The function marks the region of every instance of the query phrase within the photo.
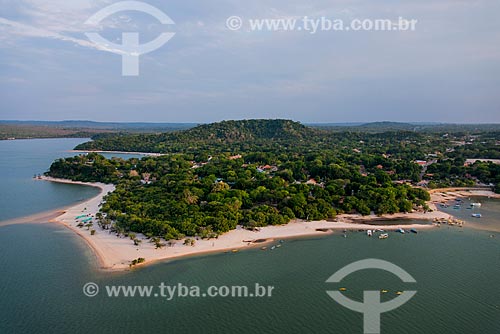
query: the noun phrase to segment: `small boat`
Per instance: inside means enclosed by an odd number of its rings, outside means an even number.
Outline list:
[[[400,228],[396,231],[402,234],[405,234],[406,233],[404,229]]]
[[[404,293],[401,291],[396,292],[397,295],[401,295]]]
[[[238,251],[238,249],[234,249],[230,252],[235,253],[239,252]]]
[[[282,239],[278,241],[281,243],[284,243],[284,240]]]
[[[456,209],[460,209],[461,207],[461,205],[457,204],[456,206],[455,204],[453,208]]]
[[[414,228],[410,229],[411,232],[416,234],[419,232]]]
[[[345,232],[343,235],[344,238],[347,238],[347,234]]]
[[[272,245],[271,250],[273,250],[277,247],[275,246],[273,246]]]
[[[386,290],[381,290],[381,293],[387,293],[390,291]]]
[[[373,234],[372,230],[367,230],[366,234],[367,232],[367,236],[371,237]]]
[[[275,246],[277,247],[275,248],[279,248],[283,245],[279,244]]]
[[[343,287],[338,289],[340,290],[338,291],[346,291],[347,289]]]
[[[481,203],[475,202],[476,203],[471,203],[471,207],[480,207],[483,205]]]
[[[261,250],[266,250],[267,248],[268,247],[265,246],[261,247]]]
[[[474,213],[476,214],[472,214],[472,217],[476,218],[480,218],[483,216],[479,213]]]
[[[386,233],[382,233],[384,234],[379,235],[379,239],[387,239],[388,238],[388,234]]]

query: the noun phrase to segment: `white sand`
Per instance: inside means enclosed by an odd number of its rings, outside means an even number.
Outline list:
[[[480,188],[443,188],[441,189],[435,189],[428,191],[431,195],[431,201],[435,203],[445,203],[456,198],[466,198],[476,196],[488,197],[493,198],[500,198],[500,194],[494,193],[493,191]]]

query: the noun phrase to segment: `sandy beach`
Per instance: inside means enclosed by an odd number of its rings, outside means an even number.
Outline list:
[[[5,226],[24,223],[33,223],[48,222],[60,216],[65,213],[65,208],[61,208],[54,210],[46,211],[30,215],[17,218],[0,221],[0,226]]]
[[[261,247],[265,244],[276,242],[281,239],[324,235],[332,233],[336,230],[358,230],[379,229],[393,231],[399,228],[410,229],[430,229],[434,227],[430,222],[436,219],[449,219],[453,217],[436,209],[436,204],[449,197],[482,195],[491,196],[495,194],[486,191],[478,192],[472,192],[461,190],[453,192],[451,190],[433,191],[430,205],[433,211],[425,213],[421,212],[405,213],[379,216],[339,215],[335,221],[293,221],[285,225],[264,227],[257,231],[250,231],[239,227],[214,239],[206,240],[196,240],[194,246],[183,246],[183,240],[176,241],[171,245],[158,249],[142,235],[135,236],[143,242],[137,247],[130,238],[116,236],[116,234],[100,228],[96,223],[90,228],[77,226],[81,219],[95,217],[104,196],[115,189],[114,185],[99,183],[85,183],[47,177],[42,177],[45,181],[69,183],[97,187],[102,190],[97,196],[65,209],[12,220],[11,223],[44,221],[47,217],[50,222],[63,224],[85,240],[97,256],[100,268],[107,270],[127,270],[132,260],[139,258],[146,258],[145,264],[187,256],[199,255],[207,253],[235,251],[239,249],[254,247]],[[422,224],[390,224],[390,220],[422,220]],[[90,229],[96,229],[95,235],[91,235]],[[84,218],[76,219],[84,214]]]
[[[439,189],[428,190],[431,195],[431,202],[434,204],[445,203],[456,198],[467,198],[476,196],[494,198],[500,198],[500,194],[494,193],[493,191],[480,188],[443,188]]]

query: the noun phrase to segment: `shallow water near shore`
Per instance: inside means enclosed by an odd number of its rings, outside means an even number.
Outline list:
[[[346,297],[362,300],[362,290],[389,290],[383,297],[384,301],[395,298],[397,291],[417,290],[416,296],[406,304],[396,310],[382,315],[382,333],[443,333],[500,333],[500,328],[500,233],[446,226],[413,234],[401,234],[390,231],[388,239],[369,238],[363,232],[347,232],[347,239],[339,232],[321,237],[286,240],[280,248],[264,250],[256,249],[195,257],[160,263],[128,272],[114,273],[99,271],[96,258],[86,243],[63,226],[55,224],[20,224],[0,227],[0,333],[149,333],[153,332],[190,333],[362,333],[362,315],[341,307],[327,295],[326,291],[346,287]],[[160,297],[106,297],[106,285],[158,286],[162,282],[168,285],[200,286],[202,290],[212,286],[246,285],[252,287],[256,284],[274,286],[272,298],[175,298],[170,301]],[[376,258],[392,262],[407,271],[417,280],[416,284],[404,284],[392,274],[378,270],[360,271],[349,276],[340,284],[324,283],[330,276],[345,265],[367,258]],[[34,143],[32,157],[40,160],[32,164],[44,170],[49,167],[52,158],[65,155],[64,151],[77,144],[72,138],[42,142],[50,156],[41,157],[34,151],[41,150],[36,141],[26,143],[24,150],[29,156],[29,146]],[[66,201],[59,202],[59,197],[51,198],[44,206],[32,202],[32,197],[24,196],[3,207],[4,215],[15,216],[27,207],[38,206],[42,211],[72,203],[66,194]],[[51,183],[31,180],[32,174],[22,171],[26,157],[17,158],[14,154],[10,164],[21,167],[1,174],[0,181],[13,177],[9,187],[15,187],[15,182]],[[86,282],[95,282],[101,287],[98,296],[90,298],[83,295],[82,288]],[[94,188],[74,186],[64,191],[73,192],[73,202],[81,199],[83,190]],[[492,214],[499,218],[500,212],[492,208]]]
[[[0,221],[8,220],[62,207],[87,199],[99,193],[99,189],[75,185],[38,181],[33,179],[34,174],[42,174],[47,171],[53,161],[58,158],[74,156],[82,153],[70,151],[77,145],[90,139],[66,138],[64,139],[40,139],[0,141]],[[126,154],[108,153],[102,155],[109,157],[129,158],[142,156],[134,154]]]
[[[368,238],[365,233],[352,232],[344,239],[340,233],[318,238],[285,241],[280,248],[271,251],[251,250],[198,257],[158,264],[125,273],[109,273],[97,271],[94,257],[82,240],[75,238],[61,225],[16,225],[4,227],[0,236],[1,265],[4,269],[0,279],[0,332],[5,333],[121,333],[125,332],[146,333],[150,332],[193,333],[362,333],[362,315],[340,307],[325,292],[346,286],[346,297],[361,300],[363,290],[388,290],[383,300],[395,298],[395,291],[417,290],[417,295],[408,303],[396,310],[382,316],[382,333],[498,333],[500,329],[500,294],[497,282],[500,272],[500,238],[490,238],[487,232],[445,227],[437,230],[403,235],[391,232],[389,239]],[[213,285],[270,285],[275,287],[271,298],[176,298],[169,300],[159,297],[142,298],[106,297],[105,285],[136,285],[157,286],[162,282],[168,285],[200,286],[203,290]],[[340,284],[325,283],[329,276],[345,265],[366,258],[378,258],[393,262],[408,271],[416,280],[418,284],[404,284],[393,275],[380,271],[361,272],[350,275]],[[90,298],[83,295],[82,288],[86,282],[96,282],[102,289],[98,297]]]
[[[473,197],[463,198],[461,202],[450,201],[446,204],[450,205],[447,208],[439,207],[441,211],[445,212],[465,221],[467,226],[477,229],[500,232],[500,200],[492,198],[485,197],[471,196]],[[472,207],[471,203],[481,203],[481,207]],[[476,218],[472,217],[472,214],[481,214],[481,218]],[[455,207],[455,203],[459,203],[459,207]]]
[[[36,139],[34,140],[22,140],[0,141],[0,185],[0,221],[21,217],[66,206],[73,203],[84,200],[99,193],[99,190],[92,187],[85,187],[68,184],[56,184],[51,182],[37,181],[32,178],[36,174],[42,174],[49,169],[51,162],[58,158],[75,155],[67,151],[86,139]]]

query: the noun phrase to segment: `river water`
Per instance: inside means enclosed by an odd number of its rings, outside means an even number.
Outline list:
[[[85,243],[66,228],[55,224],[18,224],[0,227],[0,333],[283,333],[363,333],[363,315],[342,307],[329,297],[325,291],[346,287],[346,297],[362,301],[364,290],[387,290],[382,301],[396,298],[396,291],[417,290],[415,297],[396,310],[383,314],[381,318],[382,333],[451,333],[500,333],[500,236],[494,231],[443,226],[438,229],[403,235],[391,231],[388,239],[369,238],[364,233],[350,232],[345,239],[341,234],[309,239],[286,240],[279,249],[263,251],[259,249],[189,258],[154,265],[123,273],[100,272],[97,268],[96,259]],[[3,185],[1,190],[0,219],[7,219],[65,206],[94,195],[96,190],[88,187],[57,184],[32,180],[33,174],[45,171],[53,159],[73,154],[66,152],[84,140],[78,139],[0,141],[0,181]],[[181,297],[170,300],[161,297],[107,297],[105,287],[111,285],[156,286],[163,282],[168,285],[200,286],[202,290],[210,286],[255,285],[275,286],[272,297],[258,298],[209,298]],[[404,283],[392,274],[379,270],[365,270],[349,275],[340,284],[324,283],[332,274],[347,264],[369,258],[375,258],[389,261],[401,267],[415,278],[416,284]],[[492,230],[498,227],[500,214],[497,203],[492,200],[493,206],[483,204],[484,216],[491,217]],[[91,299],[83,294],[82,288],[88,281],[100,285],[100,293]]]

